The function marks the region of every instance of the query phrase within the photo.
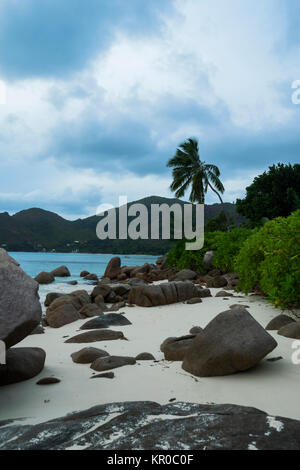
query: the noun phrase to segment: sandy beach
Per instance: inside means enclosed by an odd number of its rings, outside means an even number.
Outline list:
[[[259,296],[214,297],[220,289],[211,288],[212,297],[203,299],[201,304],[190,305],[179,303],[165,306],[148,308],[135,306],[121,309],[133,325],[109,328],[123,332],[128,341],[120,340],[98,342],[90,345],[106,350],[112,355],[135,356],[142,352],[151,352],[157,361],[138,361],[134,366],[125,366],[114,370],[115,375],[114,379],[98,378],[90,381],[93,372],[89,365],[75,364],[69,355],[90,344],[68,344],[64,342],[67,338],[75,335],[86,320],[80,320],[58,329],[47,327],[44,334],[32,335],[24,339],[18,346],[42,347],[46,352],[46,362],[44,370],[31,380],[7,386],[1,389],[1,399],[0,420],[22,418],[26,418],[22,423],[35,424],[104,403],[147,400],[165,404],[171,400],[207,404],[217,404],[228,403],[256,407],[272,415],[300,419],[300,408],[297,404],[300,384],[300,366],[292,363],[291,357],[293,352],[292,345],[294,340],[280,336],[275,332],[270,332],[278,344],[277,348],[256,367],[245,372],[222,377],[201,378],[192,376],[181,368],[181,362],[166,362],[160,350],[160,345],[166,337],[186,335],[192,326],[204,326],[218,314],[236,303],[249,306],[249,312],[264,327],[273,318],[281,312]],[[39,379],[51,376],[61,379],[61,383],[45,386],[39,386],[35,384]],[[66,292],[75,288],[61,284],[57,289],[62,289]],[[266,360],[280,355],[282,359],[272,362]],[[90,292],[94,286],[89,286],[85,289]]]

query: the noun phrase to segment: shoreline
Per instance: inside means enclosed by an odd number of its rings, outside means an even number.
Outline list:
[[[280,336],[275,332],[269,332],[278,342],[277,348],[254,368],[244,372],[228,376],[203,378],[194,376],[181,369],[181,362],[170,362],[165,360],[159,345],[168,337],[188,334],[190,328],[194,326],[204,326],[219,313],[228,309],[231,304],[238,303],[249,305],[249,313],[265,327],[270,320],[281,312],[259,296],[237,296],[225,298],[215,296],[221,289],[211,288],[213,297],[203,299],[203,303],[191,305],[180,303],[156,307],[125,307],[120,310],[133,324],[126,326],[110,327],[110,329],[123,332],[128,341],[121,340],[97,342],[90,345],[106,350],[112,355],[135,356],[142,352],[152,353],[157,361],[138,361],[134,366],[125,366],[114,370],[115,378],[89,380],[93,373],[89,365],[74,364],[70,354],[88,345],[64,343],[65,337],[78,334],[80,326],[88,319],[80,320],[57,329],[46,327],[44,334],[30,335],[17,345],[20,347],[43,347],[47,354],[45,368],[39,375],[27,381],[7,386],[1,389],[2,406],[0,412],[0,419],[22,419],[22,424],[35,424],[104,403],[131,401],[153,401],[164,405],[171,400],[205,404],[226,403],[255,407],[272,415],[300,419],[300,409],[296,407],[300,382],[300,375],[291,360],[293,340]],[[35,384],[40,378],[53,376],[61,380],[60,383],[43,387]],[[272,362],[266,359],[280,356],[284,359]]]

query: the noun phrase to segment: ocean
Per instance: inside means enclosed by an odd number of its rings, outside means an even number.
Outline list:
[[[71,277],[63,278],[56,278],[55,282],[48,285],[40,285],[39,292],[42,300],[48,292],[55,291],[62,291],[66,292],[85,287],[90,287],[90,283],[83,280],[80,276],[81,271],[86,270],[91,273],[95,273],[100,277],[103,275],[108,262],[114,256],[119,256],[121,259],[121,264],[130,266],[141,265],[145,263],[155,263],[157,256],[141,255],[124,255],[102,254],[66,253],[13,252],[8,253],[21,264],[20,265],[25,272],[33,278],[42,271],[51,271],[62,265],[67,266],[71,274]],[[71,286],[66,283],[72,280],[78,281],[78,286]]]

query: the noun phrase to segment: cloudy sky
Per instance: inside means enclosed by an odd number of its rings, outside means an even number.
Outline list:
[[[226,190],[224,199],[231,202],[243,195],[245,186],[272,163],[299,161],[300,137],[300,107],[292,103],[292,83],[300,77],[300,31],[299,24],[300,4],[299,0],[133,0],[0,0],[0,92],[2,99],[0,106],[0,212],[7,211],[11,213],[31,207],[40,207],[73,219],[94,214],[101,203],[117,204],[119,195],[126,195],[132,200],[152,194],[169,196],[170,173],[165,164],[183,140],[191,136],[198,137],[202,160],[219,165]],[[213,195],[208,195],[207,203],[217,202]],[[7,96],[3,100],[4,85]]]

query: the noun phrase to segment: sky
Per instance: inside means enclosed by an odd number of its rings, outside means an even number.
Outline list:
[[[0,0],[0,211],[12,213],[33,207],[39,207],[72,219],[96,214],[98,206],[105,203],[117,206],[119,196],[127,195],[129,202],[149,195],[172,197],[170,190],[171,174],[165,165],[180,143],[190,137],[198,138],[201,160],[218,165],[225,188],[224,200],[230,202],[244,196],[246,187],[259,174],[275,163],[299,162],[300,138],[300,106],[292,98],[294,81],[300,80],[300,2],[296,0],[225,0],[86,0]],[[213,193],[207,195],[206,203],[219,202]]]

